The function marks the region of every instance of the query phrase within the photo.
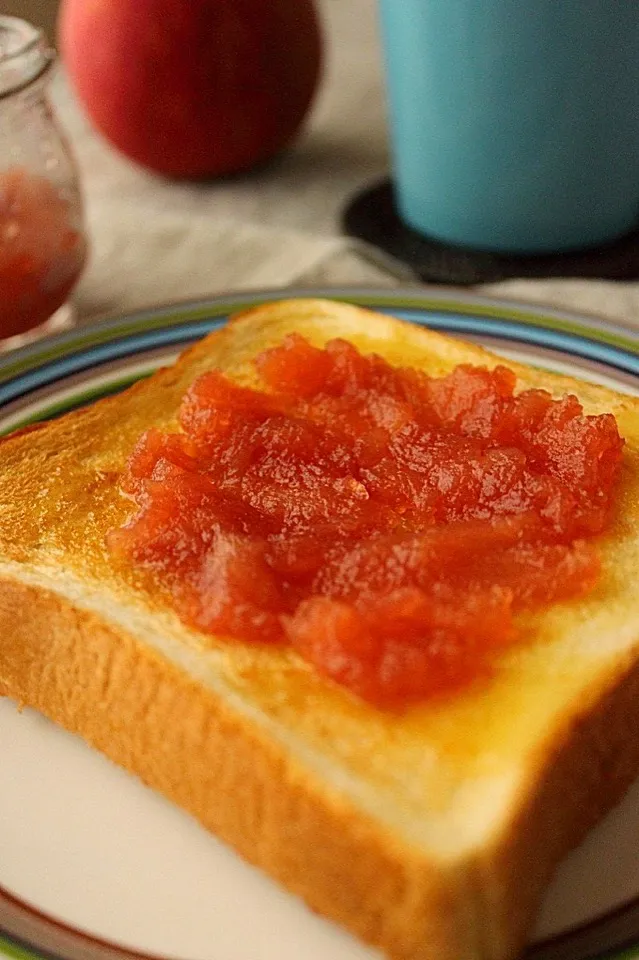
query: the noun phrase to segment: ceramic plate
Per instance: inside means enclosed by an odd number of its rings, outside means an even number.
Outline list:
[[[195,822],[75,739],[28,710],[20,715],[10,701],[0,701],[0,954],[20,960],[54,956],[71,960],[120,960],[137,955],[196,960],[369,960],[378,955],[315,915],[203,831]],[[472,297],[362,291],[285,291],[218,299],[140,312],[34,345],[0,359],[0,431],[57,415],[119,389],[172,359],[188,344],[224,322],[229,313],[245,306],[281,296],[304,295],[337,297],[388,311],[416,323],[480,341],[505,355],[600,382],[630,393],[639,393],[639,338],[634,332],[592,319]],[[545,901],[530,953],[537,960],[579,960],[605,953],[639,958],[639,782],[627,797],[562,865]]]

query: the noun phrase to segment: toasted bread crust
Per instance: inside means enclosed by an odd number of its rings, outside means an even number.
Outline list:
[[[518,810],[506,833],[480,851],[476,864],[475,880],[477,896],[484,904],[483,918],[484,952],[487,957],[502,958],[515,955],[526,943],[532,933],[539,903],[558,863],[624,795],[639,771],[639,738],[629,736],[629,726],[635,724],[639,699],[639,664],[625,663],[610,680],[598,703],[586,702],[540,748],[537,766],[521,785]]]
[[[7,580],[0,582],[0,636],[4,637],[0,688],[85,740],[186,810],[250,862],[261,867],[315,909],[397,960],[452,960],[477,954],[471,947],[474,925],[467,914],[472,901],[454,873],[450,877],[383,832],[325,784],[320,784],[256,728],[177,669],[134,640],[53,594]]]
[[[628,737],[628,724],[635,721],[639,690],[639,664],[613,678],[596,711],[588,703],[545,748],[543,777],[534,781],[509,829],[471,863],[468,872],[446,872],[388,835],[336,793],[327,790],[251,724],[151,650],[52,593],[6,580],[0,582],[0,634],[3,638],[1,689],[86,741],[197,818],[200,823],[307,902],[309,906],[397,960],[457,960],[461,957],[497,960],[513,956],[526,942],[541,895],[559,859],[619,800],[639,770],[639,738]]]
[[[557,861],[619,797],[639,771],[639,738],[626,738],[639,702],[639,606],[625,599],[639,564],[639,402],[596,386],[511,364],[522,386],[544,386],[556,394],[577,392],[590,414],[611,410],[629,436],[618,516],[602,549],[607,581],[587,605],[571,604],[540,618],[536,645],[513,654],[485,696],[482,689],[451,705],[452,721],[427,707],[403,718],[389,718],[345,696],[295,663],[264,665],[269,653],[246,669],[246,656],[230,650],[231,667],[223,677],[255,710],[333,759],[336,765],[363,777],[361,760],[350,743],[360,744],[363,732],[383,760],[369,775],[369,783],[386,801],[410,785],[402,826],[408,824],[420,841],[419,819],[439,816],[467,774],[472,794],[457,808],[457,818],[473,807],[473,788],[496,773],[481,755],[481,739],[501,730],[501,711],[533,711],[546,688],[553,688],[552,722],[545,728],[544,705],[533,719],[540,732],[523,756],[507,743],[495,779],[518,760],[524,765],[517,791],[495,829],[480,843],[472,837],[463,856],[429,855],[428,842],[410,842],[408,826],[402,833],[358,804],[248,714],[109,615],[109,603],[140,603],[149,619],[166,614],[166,602],[132,572],[116,568],[104,547],[104,533],[128,517],[131,508],[117,493],[117,476],[136,438],[145,427],[170,425],[185,387],[202,370],[216,365],[242,382],[249,378],[248,360],[295,328],[317,342],[342,334],[364,349],[376,349],[393,362],[413,363],[438,374],[461,362],[495,364],[499,360],[479,348],[351,307],[305,300],[257,308],[190,349],[174,367],[129,390],[33,432],[0,443],[0,692],[34,708],[80,736],[192,814],[207,827],[311,905],[397,960],[506,960],[526,941],[542,891]],[[623,652],[599,661],[590,648],[581,663],[571,648],[571,630],[600,615],[610,636],[623,627]],[[105,585],[102,613],[74,603],[65,593],[65,577]],[[438,774],[419,764],[421,752],[436,755],[435,768],[446,782],[440,798],[430,796]],[[178,641],[203,658],[208,654],[192,631],[183,630]],[[20,569],[40,566],[48,572],[39,587]],[[544,650],[566,634],[549,665]],[[582,672],[571,686],[561,673]]]

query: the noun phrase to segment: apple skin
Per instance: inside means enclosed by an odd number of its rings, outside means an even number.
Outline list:
[[[58,23],[58,40],[63,63],[77,95],[96,128],[125,155],[142,166],[173,178],[197,178],[229,174],[247,169],[275,155],[294,138],[309,109],[320,78],[322,38],[313,0],[63,0]]]

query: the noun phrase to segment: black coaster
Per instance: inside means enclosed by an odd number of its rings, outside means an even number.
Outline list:
[[[392,182],[388,179],[362,191],[349,203],[343,214],[343,226],[346,234],[373,246],[406,266],[423,281],[457,285],[471,285],[516,278],[537,278],[560,277],[629,280],[639,278],[639,227],[615,242],[601,247],[582,251],[539,255],[504,255],[452,246],[423,236],[404,224],[395,210]]]

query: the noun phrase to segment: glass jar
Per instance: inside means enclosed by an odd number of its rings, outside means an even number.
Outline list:
[[[47,87],[55,57],[41,33],[28,23],[10,16],[0,16],[0,342],[29,331],[48,332],[60,326],[63,307],[82,270],[86,258],[87,244],[83,226],[82,203],[76,169],[66,141],[54,118],[47,96]]]

